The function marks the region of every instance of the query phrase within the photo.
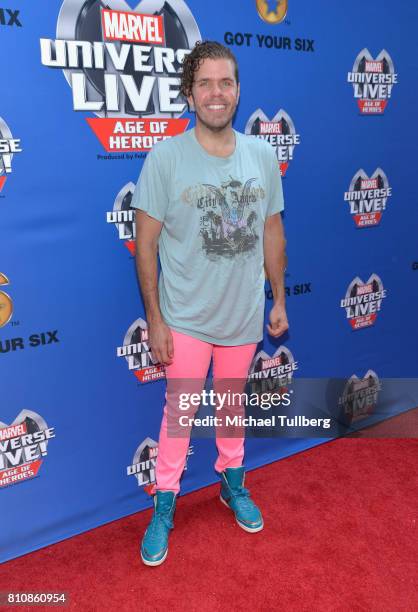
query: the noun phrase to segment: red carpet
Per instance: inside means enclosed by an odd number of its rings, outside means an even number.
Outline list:
[[[138,543],[150,516],[150,509],[1,565],[0,591],[67,591],[70,597],[68,609],[81,611],[216,610],[351,611],[418,611],[417,463],[418,440],[339,439],[251,472],[245,480],[264,513],[265,530],[257,534],[247,534],[236,525],[229,510],[218,501],[218,486],[211,486],[179,499],[167,562],[160,567],[148,568],[141,564],[138,553]],[[40,610],[38,606],[13,610]]]

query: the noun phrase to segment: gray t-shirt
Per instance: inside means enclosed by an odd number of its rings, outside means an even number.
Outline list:
[[[155,145],[145,160],[130,206],[143,210],[163,224],[159,240],[159,252],[161,267],[159,282],[160,309],[165,322],[173,329],[210,343],[231,346],[259,342],[263,336],[264,306],[264,265],[263,244],[264,222],[267,217],[283,210],[282,182],[277,158],[271,145],[253,136],[246,136],[234,130],[236,141],[235,151],[229,157],[223,158],[211,155],[202,147],[191,130]]]

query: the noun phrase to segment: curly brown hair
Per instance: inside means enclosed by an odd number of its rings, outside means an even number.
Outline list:
[[[181,94],[187,98],[191,93],[195,73],[199,68],[204,59],[213,59],[224,58],[229,59],[233,62],[234,66],[235,79],[238,85],[239,81],[238,63],[235,56],[230,49],[218,42],[214,41],[198,41],[190,53],[184,56],[180,90]]]

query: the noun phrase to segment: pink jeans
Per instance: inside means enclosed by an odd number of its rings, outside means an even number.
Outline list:
[[[213,355],[213,379],[221,379],[238,379],[245,380],[253,357],[255,353],[256,344],[233,346],[214,345],[176,331],[171,330],[174,344],[174,359],[172,364],[166,367],[167,389],[174,384],[177,391],[173,393],[167,392],[159,439],[159,447],[156,464],[156,489],[180,492],[179,482],[185,465],[186,456],[190,441],[190,431],[182,432],[181,438],[173,436],[172,429],[168,430],[168,423],[173,414],[178,414],[178,396],[179,386],[176,381],[184,380],[187,392],[191,389],[199,394],[203,390],[211,359]],[[221,437],[217,435],[216,442],[218,453],[218,457],[215,463],[215,470],[221,472],[230,467],[241,467],[244,454],[244,437]]]

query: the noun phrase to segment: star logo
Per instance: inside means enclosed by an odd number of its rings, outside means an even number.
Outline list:
[[[281,0],[265,0],[265,2],[268,6],[268,13],[272,13],[270,12],[276,13],[278,8],[281,3]]]
[[[288,0],[256,0],[256,7],[259,15],[261,19],[270,24],[277,24],[281,22],[285,19],[287,13],[288,5]]]

